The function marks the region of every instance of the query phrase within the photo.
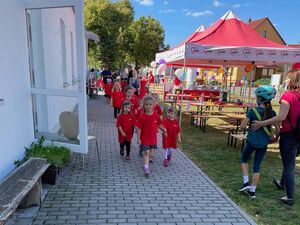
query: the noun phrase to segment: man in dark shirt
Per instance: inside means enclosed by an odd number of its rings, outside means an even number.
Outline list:
[[[103,79],[104,84],[108,83],[107,82],[107,80],[109,77],[112,81],[112,74],[110,70],[108,70],[108,65],[104,65],[104,68],[102,72],[101,71],[101,76]]]

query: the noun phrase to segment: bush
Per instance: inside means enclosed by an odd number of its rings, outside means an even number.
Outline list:
[[[26,146],[25,158],[22,160],[16,160],[15,163],[18,166],[25,162],[27,160],[31,157],[46,158],[49,164],[50,164],[57,167],[60,167],[67,163],[70,159],[71,155],[70,149],[66,147],[61,147],[53,145],[46,146],[44,145],[45,139],[43,136],[36,142],[32,142],[30,146],[27,148]]]
[[[262,78],[260,79],[255,81],[254,84],[259,86],[260,85],[270,85],[271,81],[271,78]]]

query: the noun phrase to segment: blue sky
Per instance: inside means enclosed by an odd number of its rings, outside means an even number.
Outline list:
[[[137,18],[141,16],[151,16],[160,21],[165,30],[165,43],[173,47],[185,39],[189,35],[195,31],[200,25],[204,25],[208,27],[222,16],[229,10],[233,10],[238,17],[244,21],[248,21],[249,17],[253,20],[268,17],[287,44],[295,44],[300,43],[300,0],[131,0],[135,11],[135,17]]]

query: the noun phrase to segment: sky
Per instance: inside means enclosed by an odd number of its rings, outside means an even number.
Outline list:
[[[207,29],[210,26],[226,13],[228,10],[232,10],[238,17],[244,21],[248,21],[249,18],[255,20],[268,17],[284,40],[288,44],[296,44],[300,43],[300,0],[131,0],[135,11],[135,18],[142,16],[151,16],[158,20],[164,28],[165,32],[165,44],[168,44],[172,47],[174,47],[195,31],[200,25],[204,25]]]

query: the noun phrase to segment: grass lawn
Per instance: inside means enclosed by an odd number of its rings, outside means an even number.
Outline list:
[[[261,166],[261,181],[256,191],[256,199],[250,201],[249,197],[238,192],[239,189],[243,182],[240,166],[240,145],[235,149],[227,145],[227,134],[220,130],[215,129],[211,125],[225,124],[224,121],[217,119],[209,119],[206,133],[201,132],[198,128],[190,125],[190,117],[183,115],[182,140],[182,146],[183,150],[189,157],[196,164],[235,202],[249,214],[258,224],[287,225],[293,225],[300,224],[300,158],[297,158],[296,187],[295,203],[293,207],[289,207],[279,203],[277,199],[285,195],[285,193],[276,189],[272,181],[272,177],[280,178],[282,166],[278,147],[278,143],[270,145],[263,162]],[[249,165],[252,171],[252,160]],[[250,170],[250,180],[252,175]]]

